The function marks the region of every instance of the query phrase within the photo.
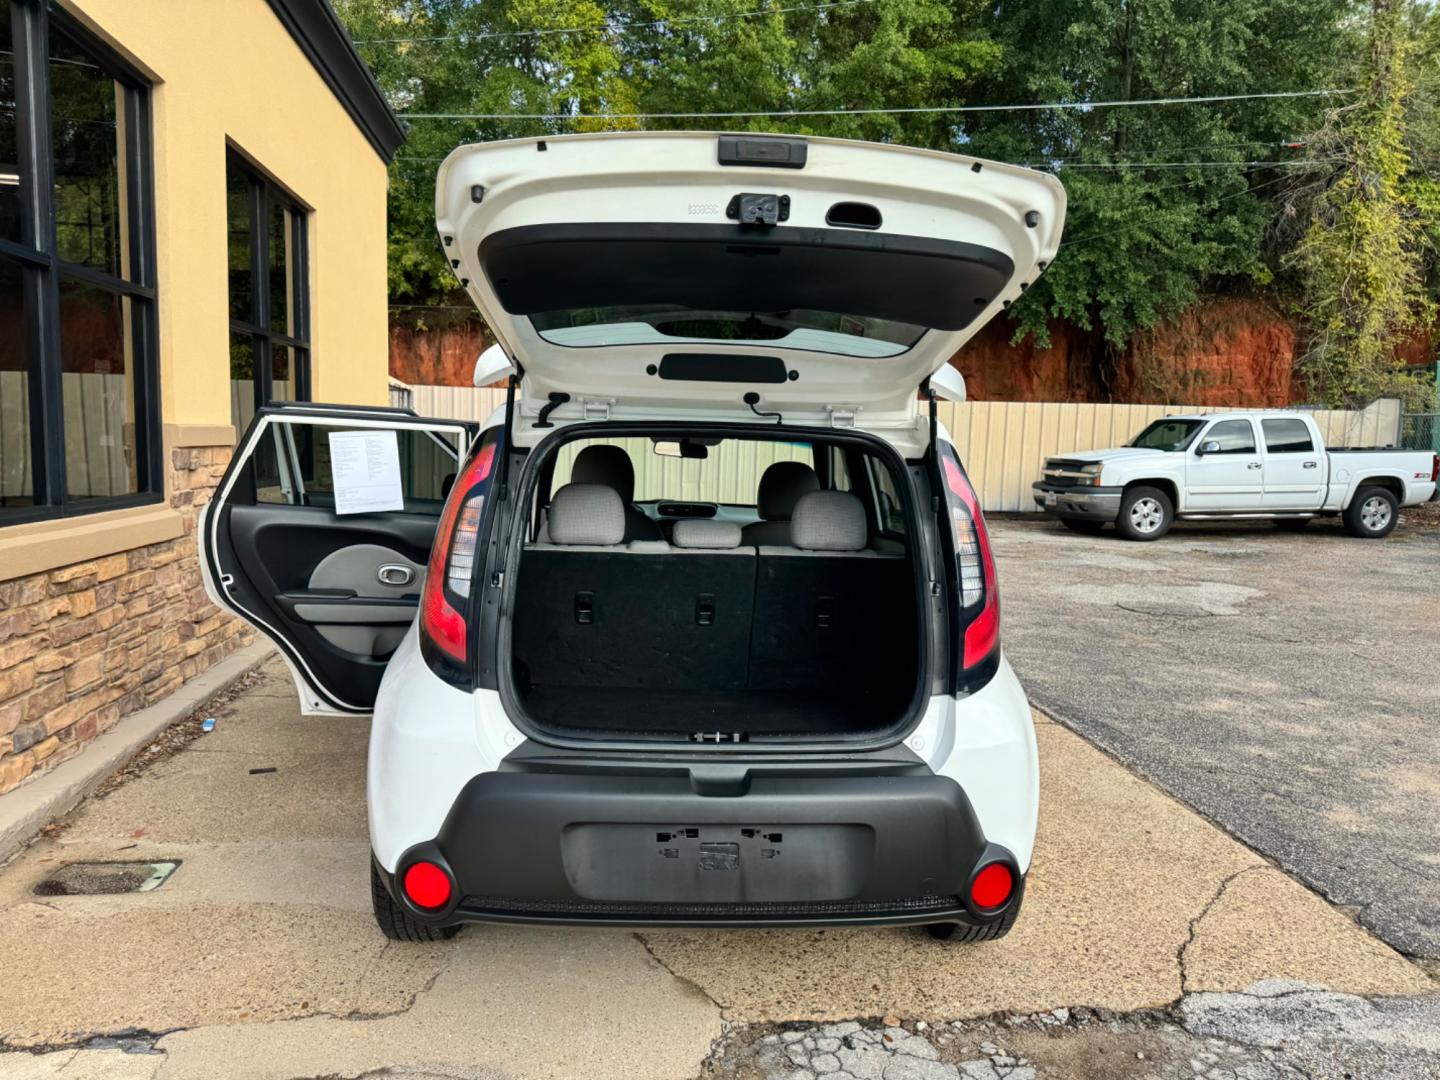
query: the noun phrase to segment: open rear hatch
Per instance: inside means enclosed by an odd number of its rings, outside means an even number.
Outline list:
[[[943,153],[837,140],[684,133],[615,133],[489,143],[459,148],[443,163],[437,179],[437,225],[453,266],[523,379],[514,443],[531,446],[553,426],[588,420],[753,421],[755,412],[778,413],[786,424],[864,428],[884,434],[905,456],[916,456],[929,439],[916,407],[916,389],[993,316],[1021,294],[1057,253],[1065,209],[1065,191],[1050,175]]]

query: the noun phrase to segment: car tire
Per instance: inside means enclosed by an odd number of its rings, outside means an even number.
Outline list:
[[[1000,918],[992,922],[977,925],[973,924],[954,922],[927,924],[926,929],[932,939],[957,943],[970,943],[997,940],[1007,935],[1017,920],[1022,906],[1025,884],[1023,878],[1012,903]]]
[[[372,859],[371,872],[372,905],[376,921],[381,931],[389,940],[407,942],[431,942],[452,939],[459,930],[458,926],[438,927],[421,923],[413,918],[390,894]]]
[[[1375,486],[1359,488],[1343,513],[1343,520],[1348,532],[1354,537],[1368,539],[1381,539],[1390,534],[1398,523],[1399,505],[1394,493],[1386,488]]]
[[[1080,534],[1093,535],[1099,533],[1104,527],[1105,522],[1085,519],[1069,518],[1062,517],[1058,519],[1066,529]]]
[[[1284,531],[1299,531],[1305,527],[1310,523],[1311,519],[1306,517],[1300,517],[1298,518],[1281,518],[1275,519],[1272,523],[1275,527]]]
[[[1116,527],[1121,536],[1131,541],[1153,541],[1165,535],[1174,523],[1174,507],[1170,496],[1159,488],[1141,485],[1127,489],[1122,497]]]

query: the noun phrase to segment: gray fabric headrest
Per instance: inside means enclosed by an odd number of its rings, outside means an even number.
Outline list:
[[[601,484],[584,484],[570,483],[558,490],[551,500],[547,522],[548,538],[552,544],[569,545],[613,546],[622,543],[625,533],[625,513],[619,496],[611,487]]]
[[[629,455],[621,446],[600,444],[588,446],[578,453],[573,463],[570,480],[577,484],[602,484],[616,491],[624,505],[629,506],[633,502],[634,482],[634,468]]]
[[[762,475],[758,490],[758,511],[763,520],[788,520],[792,518],[796,503],[805,494],[819,490],[819,482],[815,471],[809,466],[797,461],[782,461],[771,464]]]
[[[866,547],[867,531],[864,509],[859,498],[849,493],[834,491],[819,491],[804,495],[796,503],[791,523],[791,544],[804,550],[849,552],[861,551]]]
[[[675,546],[683,548],[714,549],[732,549],[738,547],[741,541],[741,529],[738,524],[710,519],[686,519],[675,522],[672,537]]]

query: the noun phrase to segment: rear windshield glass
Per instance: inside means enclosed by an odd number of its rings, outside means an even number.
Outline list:
[[[756,506],[759,480],[769,466],[779,461],[793,461],[814,467],[815,451],[809,442],[726,439],[705,447],[705,458],[685,458],[668,453],[677,443],[658,443],[646,437],[574,440],[561,447],[557,454],[551,492],[570,482],[575,457],[590,445],[617,445],[629,456],[633,478],[633,500],[640,503],[661,500],[694,501]]]
[[[643,305],[581,308],[534,313],[530,320],[542,338],[557,345],[577,347],[678,343],[693,344],[762,342],[783,348],[833,353],[847,356],[881,358],[903,354],[925,334],[926,327],[889,320],[813,310],[759,311],[705,310],[676,305]]]
[[[1129,444],[1134,447],[1173,452],[1185,450],[1203,424],[1200,420],[1163,419],[1156,421],[1147,427]]]

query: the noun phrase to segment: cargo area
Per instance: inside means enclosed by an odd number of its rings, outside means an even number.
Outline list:
[[[650,449],[645,440],[590,441],[561,455],[537,493],[534,520],[519,566],[511,654],[512,687],[528,719],[554,733],[585,738],[744,742],[765,738],[853,736],[880,733],[909,719],[919,676],[915,574],[906,537],[906,478],[878,457],[852,447],[785,442],[780,449],[727,439],[706,447],[707,455],[657,463],[640,458],[641,500],[635,500],[635,460]],[[742,496],[749,486],[749,503],[720,501],[720,496]],[[666,490],[716,499],[665,497]]]

